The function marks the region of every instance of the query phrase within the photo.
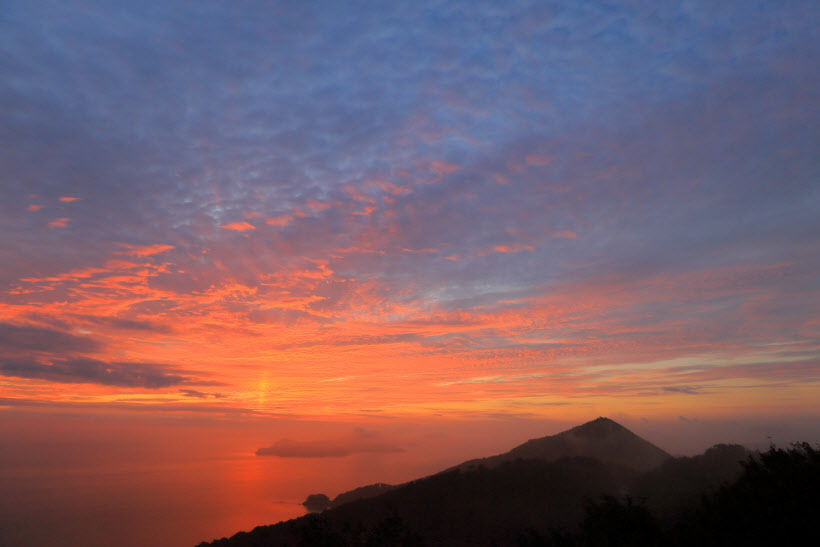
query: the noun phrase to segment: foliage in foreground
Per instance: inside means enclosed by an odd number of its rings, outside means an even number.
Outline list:
[[[664,529],[643,501],[636,503],[631,497],[620,500],[608,496],[587,505],[586,514],[577,533],[553,532],[547,535],[540,535],[531,531],[519,540],[519,545],[530,547],[600,547],[632,546],[637,547],[664,546],[789,545],[814,544],[818,535],[816,523],[820,513],[820,450],[812,448],[809,443],[797,443],[787,450],[773,446],[766,452],[750,458],[743,464],[743,474],[734,483],[722,485],[716,492],[703,496],[701,507],[685,515]]]

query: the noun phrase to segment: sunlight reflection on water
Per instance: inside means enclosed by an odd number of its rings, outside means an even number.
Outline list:
[[[86,469],[60,470],[28,468],[0,471],[0,544],[24,546],[58,545],[75,546],[111,545],[114,539],[119,545],[193,545],[199,542],[232,535],[239,531],[300,516],[306,512],[300,504],[305,495],[304,486],[299,484],[300,473],[293,462],[275,462],[247,456],[243,459],[201,461],[187,464],[151,465],[140,469],[132,464],[121,469]]]

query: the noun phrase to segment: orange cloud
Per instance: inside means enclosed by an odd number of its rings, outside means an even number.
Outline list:
[[[406,252],[418,254],[422,254],[437,253],[438,249],[433,248],[413,249],[406,248],[402,248],[402,252]]]
[[[353,215],[369,216],[370,215],[379,208],[373,205],[368,205],[370,206],[365,206],[363,211],[357,211],[353,212]]]
[[[351,185],[347,185],[343,187],[343,190],[355,200],[357,201],[361,201],[373,204],[377,201],[372,197],[361,191],[358,187]]]
[[[66,227],[67,223],[72,219],[69,218],[59,218],[49,222],[48,226],[51,228],[61,228]]]
[[[119,244],[119,245],[128,249],[128,250],[116,253],[130,256],[143,257],[149,256],[162,253],[175,248],[173,245],[164,245],[160,244],[141,246],[137,245]]]
[[[493,251],[501,253],[512,253],[522,251],[524,250],[529,251],[533,251],[534,249],[532,246],[524,244],[518,243],[509,243],[511,244],[496,245],[492,247]]]
[[[282,216],[268,218],[266,221],[267,224],[273,226],[286,226],[292,222],[294,218],[290,215],[284,215]]]
[[[76,201],[81,199],[82,198],[74,197],[67,196],[65,197],[61,197],[60,196],[59,201],[64,202],[71,202]]]
[[[307,207],[311,209],[315,212],[319,212],[331,208],[331,204],[310,199],[307,203]]]
[[[44,207],[42,205],[38,205],[32,204],[33,205],[29,205],[27,208],[28,211],[38,211]]]
[[[244,222],[240,222],[230,223],[225,225],[221,225],[220,228],[230,230],[237,231],[241,231],[256,230],[255,226],[243,221]]]
[[[413,192],[410,188],[399,186],[395,184],[388,182],[382,182],[378,184],[384,193],[385,192],[395,196],[402,196],[411,194]]]

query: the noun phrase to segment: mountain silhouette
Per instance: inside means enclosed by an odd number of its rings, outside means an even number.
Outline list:
[[[530,459],[551,462],[566,458],[593,458],[602,462],[618,464],[640,471],[646,471],[657,468],[672,457],[666,452],[645,440],[611,419],[604,417],[599,418],[555,435],[530,440],[506,453],[494,456],[470,460],[456,466],[446,469],[444,473],[457,469],[464,471],[476,470],[480,467],[495,468],[503,463],[523,459]],[[303,504],[314,512],[339,506],[354,501],[373,497],[398,487],[381,483],[357,488],[340,494],[323,505],[317,504],[313,494]]]
[[[503,463],[520,459],[535,459],[550,462],[564,458],[581,457],[594,458],[600,461],[622,465],[641,471],[647,471],[658,467],[671,458],[669,454],[609,418],[601,417],[594,420],[555,435],[530,440],[508,452],[499,455],[467,461],[455,467],[461,470],[470,470],[483,466],[491,469]]]
[[[378,483],[370,485],[357,488],[353,490],[342,493],[336,496],[332,501],[332,507],[337,507],[347,503],[361,499],[369,499],[380,495],[395,488],[395,486],[383,483]]]
[[[469,461],[431,476],[393,487],[379,483],[338,495],[327,510],[277,524],[264,526],[204,545],[235,547],[270,545],[382,545],[427,546],[604,545],[664,545],[658,534],[669,533],[700,505],[705,495],[714,495],[726,482],[738,480],[747,451],[736,445],[719,445],[694,458],[675,458],[608,418],[600,418],[561,433],[529,441],[503,454]],[[617,531],[623,541],[612,543],[607,538]],[[705,532],[694,530],[684,532],[698,539]],[[606,542],[587,541],[598,534]],[[643,534],[639,542],[632,532]]]

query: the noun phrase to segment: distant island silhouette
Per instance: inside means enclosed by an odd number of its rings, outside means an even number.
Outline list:
[[[303,503],[313,514],[198,545],[215,547],[344,545],[449,546],[655,546],[793,544],[812,536],[820,503],[820,451],[804,441],[786,450],[772,446],[766,453],[751,453],[740,445],[718,444],[698,456],[675,458],[614,421],[603,417],[555,435],[534,439],[497,456],[471,460],[431,476],[400,485],[374,484],[343,493],[331,500],[325,494],[313,494]]]

